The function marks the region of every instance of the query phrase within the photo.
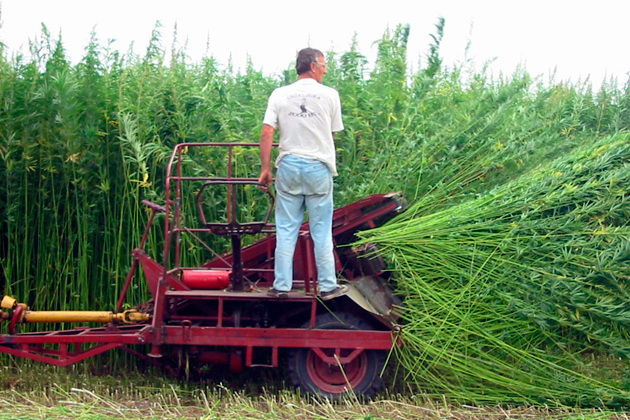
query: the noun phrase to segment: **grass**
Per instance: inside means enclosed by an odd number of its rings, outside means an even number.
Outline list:
[[[0,390],[0,419],[102,419],[109,418],[138,419],[312,419],[317,420],[350,419],[375,420],[442,419],[446,418],[471,419],[629,419],[629,414],[622,411],[595,409],[556,408],[524,406],[474,406],[449,403],[444,399],[430,399],[422,395],[398,394],[385,394],[374,400],[362,403],[349,397],[336,404],[302,396],[291,390],[279,389],[273,386],[245,389],[229,382],[207,383],[199,385],[183,384],[158,375],[137,372],[91,376],[80,369],[62,369],[34,364],[26,369],[2,369],[2,381],[4,385]]]

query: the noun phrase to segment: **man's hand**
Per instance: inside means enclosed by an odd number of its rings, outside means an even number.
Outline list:
[[[271,171],[267,170],[263,171],[262,170],[258,181],[258,182],[263,185],[259,185],[260,190],[264,192],[268,192],[272,181],[272,175]]]

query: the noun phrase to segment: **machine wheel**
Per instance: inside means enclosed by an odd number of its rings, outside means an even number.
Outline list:
[[[291,349],[288,360],[289,373],[293,384],[303,392],[322,396],[337,401],[345,392],[352,392],[358,396],[371,397],[382,387],[382,379],[380,375],[386,359],[386,351],[365,350],[352,361],[341,366],[325,363],[312,348]],[[371,326],[356,316],[345,313],[336,314],[326,313],[317,317],[316,324],[316,329],[331,329],[372,330]],[[341,358],[351,353],[354,349],[346,349],[341,351]],[[324,349],[325,354],[330,356],[334,354],[334,349]],[[308,324],[303,327],[307,328]]]

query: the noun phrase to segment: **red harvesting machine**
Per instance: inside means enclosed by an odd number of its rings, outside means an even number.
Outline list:
[[[132,253],[133,261],[114,311],[34,311],[7,295],[1,302],[0,320],[8,327],[0,337],[0,352],[59,366],[67,366],[116,348],[164,365],[178,373],[190,373],[216,363],[227,364],[231,372],[239,372],[245,367],[261,366],[278,367],[281,361],[287,364],[290,379],[301,391],[334,399],[349,391],[364,396],[374,395],[382,385],[381,375],[389,353],[399,342],[396,308],[400,303],[389,285],[384,263],[375,245],[351,246],[357,239],[356,233],[379,226],[405,209],[405,200],[396,193],[372,195],[334,211],[333,234],[338,277],[350,287],[346,295],[327,301],[319,299],[315,264],[308,223],[302,224],[295,255],[293,289],[285,300],[266,295],[273,282],[275,235],[271,218],[274,201],[273,194],[259,191],[257,179],[236,176],[240,169],[237,157],[257,158],[257,153],[246,153],[259,145],[252,143],[183,143],[175,146],[167,168],[164,206],[143,200],[148,209],[148,221],[139,246]],[[163,219],[164,253],[154,260],[144,251],[145,245],[157,215]],[[19,323],[85,323],[82,327],[42,332],[17,332]],[[147,302],[129,302],[129,290],[142,274],[151,297]],[[227,176],[200,176],[201,168],[211,166],[219,150],[223,167],[227,169]],[[243,208],[264,206],[262,221],[241,221]],[[188,252],[194,248],[205,253],[205,263],[188,266]],[[252,189],[261,195],[253,203],[240,202],[252,196]],[[215,249],[218,243],[229,252],[218,253],[209,244],[211,240]],[[216,212],[219,201],[226,211]]]

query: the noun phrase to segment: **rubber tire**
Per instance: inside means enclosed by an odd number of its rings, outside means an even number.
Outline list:
[[[352,362],[343,366],[343,372],[336,366],[325,364],[311,348],[291,349],[288,359],[289,374],[292,382],[300,391],[306,394],[312,394],[336,401],[340,399],[342,395],[348,392],[347,382],[350,383],[354,395],[367,398],[374,396],[382,388],[382,378],[380,374],[386,361],[387,351],[365,350]],[[346,313],[333,314],[327,313],[318,316],[316,320],[316,329],[325,329],[374,330],[369,324],[356,316]],[[302,327],[308,329],[308,323]],[[345,356],[343,350],[341,355]]]

